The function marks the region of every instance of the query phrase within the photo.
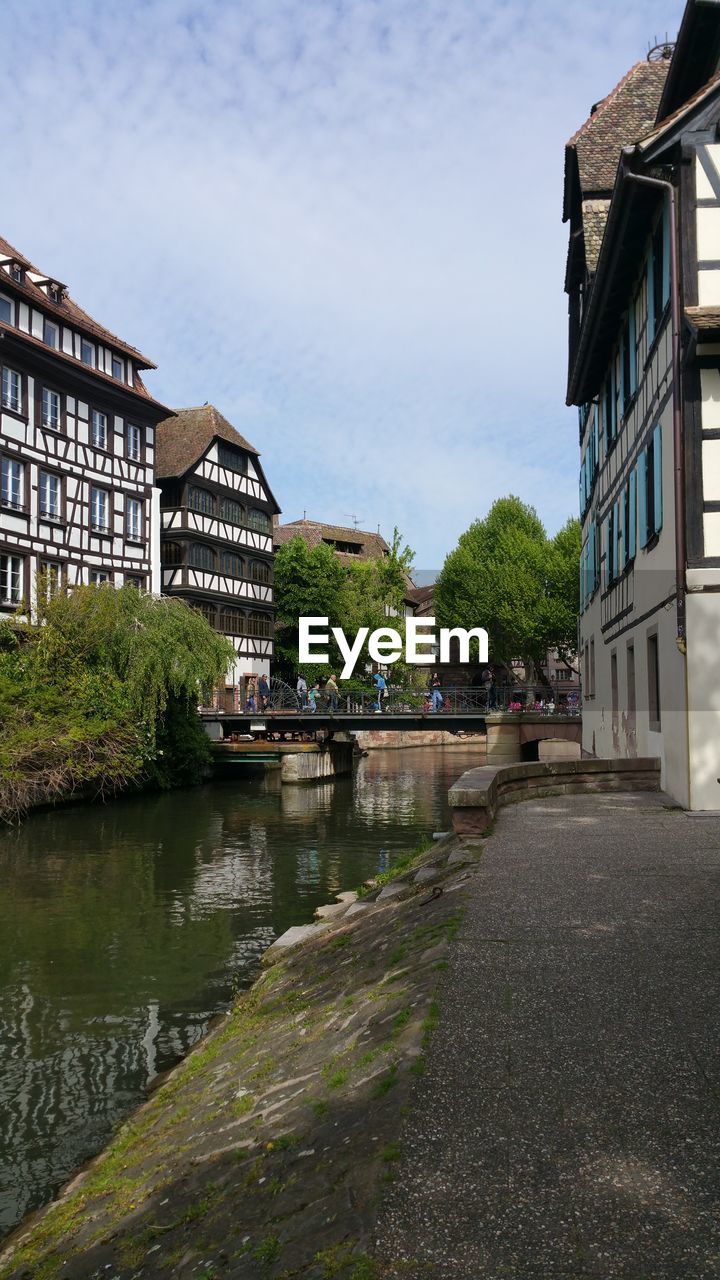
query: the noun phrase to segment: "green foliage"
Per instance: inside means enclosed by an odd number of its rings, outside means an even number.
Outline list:
[[[372,630],[385,626],[404,633],[403,616],[407,577],[413,562],[413,554],[395,527],[389,555],[379,559],[341,561],[329,545],[322,543],[311,549],[299,534],[278,550],[275,561],[275,595],[277,611],[276,657],[286,676],[291,677],[298,671],[298,619],[302,616],[328,617],[328,627],[341,626],[349,638],[361,627],[366,626]],[[331,639],[329,646],[330,664],[303,665],[303,673],[309,683],[343,666],[339,651]],[[356,668],[355,682],[359,688],[367,690],[367,682],[358,681],[359,672]],[[401,663],[393,667],[394,678],[400,673]],[[398,616],[388,617],[387,609],[395,610]]]
[[[457,548],[447,557],[434,594],[439,626],[484,627],[488,630],[490,657],[497,662],[508,663],[515,657],[538,666],[545,659],[548,649],[558,648],[562,654],[576,649],[580,531],[578,520],[570,519],[553,540],[549,539],[534,509],[512,496],[496,501],[485,519],[474,522],[460,538]]]
[[[16,619],[0,622],[0,817],[12,821],[33,805],[66,798],[75,793],[103,795],[149,781],[162,786],[197,780],[209,754],[193,709],[202,689],[222,679],[235,654],[227,641],[212,630],[200,614],[175,600],[142,594],[132,587],[86,586],[52,596],[45,604],[38,624]]]

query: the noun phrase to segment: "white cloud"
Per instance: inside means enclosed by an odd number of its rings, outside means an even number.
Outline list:
[[[4,0],[4,57],[14,79],[4,105],[2,233],[67,283],[90,312],[157,359],[160,369],[148,381],[157,397],[172,405],[213,400],[261,450],[268,474],[287,515],[341,516],[355,509],[369,527],[400,525],[428,568],[438,564],[463,528],[503,492],[519,492],[554,529],[576,508],[576,418],[564,408],[566,312],[562,290],[566,233],[560,222],[563,145],[597,99],[646,51],[648,40],[678,26],[680,4],[568,6],[558,0],[344,0],[244,0],[243,4],[178,0],[130,0],[120,8],[81,0]]]

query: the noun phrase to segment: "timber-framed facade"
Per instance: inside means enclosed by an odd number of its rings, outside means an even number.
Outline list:
[[[639,63],[598,107],[566,147],[565,219],[571,224],[566,286],[570,299],[570,348],[568,402],[580,409],[580,507],[583,526],[580,639],[583,667],[583,748],[598,756],[659,756],[663,787],[683,805],[696,809],[720,809],[720,304],[720,7],[689,0],[676,43],[658,62]]]
[[[202,612],[212,625],[230,638],[239,657],[234,672],[229,674],[229,690],[238,690],[245,675],[269,675],[273,646],[275,610],[273,584],[273,519],[280,511],[267,482],[256,449],[211,405],[181,410],[158,426],[156,475],[161,492],[162,593],[178,596]]]
[[[154,484],[155,426],[169,411],[150,396],[140,376],[142,370],[156,367],[145,356],[98,324],[73,301],[63,283],[44,274],[4,240],[0,239],[0,614],[34,609],[37,574],[43,574],[44,589],[107,582],[117,587],[129,582],[144,590],[159,590],[159,499]]]

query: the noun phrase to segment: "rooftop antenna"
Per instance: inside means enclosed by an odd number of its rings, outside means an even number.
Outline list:
[[[357,530],[359,527],[359,520],[363,518],[356,517],[355,513],[343,513],[346,517],[352,519],[354,529]]]

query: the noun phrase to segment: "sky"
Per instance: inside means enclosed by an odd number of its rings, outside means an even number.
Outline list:
[[[568,230],[561,222],[564,143],[601,99],[656,40],[678,31],[683,0],[582,0],[219,0],[128,0],[112,5],[90,0],[3,0],[0,17],[5,75],[0,96],[3,120],[0,233],[42,269],[65,282],[80,306],[158,363],[146,380],[152,395],[171,408],[213,402],[255,446],[286,521],[307,517],[391,533],[398,525],[422,569],[438,569],[464,529],[509,492],[534,505],[551,535],[577,510],[577,415],[565,406],[567,308],[563,285]]]

